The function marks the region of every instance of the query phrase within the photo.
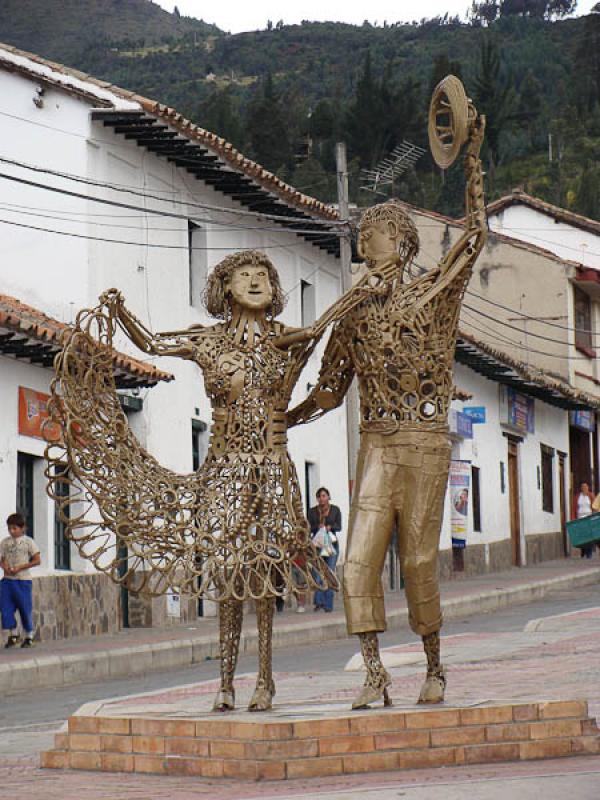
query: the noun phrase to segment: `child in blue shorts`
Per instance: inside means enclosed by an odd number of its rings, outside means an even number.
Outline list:
[[[0,541],[0,566],[5,574],[0,582],[0,611],[3,629],[9,633],[5,648],[15,647],[20,641],[14,612],[18,610],[24,634],[23,647],[33,647],[32,590],[32,584],[30,568],[40,564],[40,551],[32,538],[26,535],[26,525],[24,517],[19,513],[10,514],[6,521],[9,535]]]

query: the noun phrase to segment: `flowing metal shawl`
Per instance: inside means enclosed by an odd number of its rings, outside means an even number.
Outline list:
[[[55,500],[58,516],[81,555],[114,580],[132,590],[157,596],[169,588],[218,601],[256,599],[322,586],[337,588],[337,581],[311,543],[294,466],[287,452],[285,411],[292,389],[309,354],[307,347],[280,351],[271,341],[282,328],[276,322],[248,348],[234,340],[225,322],[195,332],[186,339],[195,362],[203,369],[207,391],[213,403],[213,426],[207,459],[196,474],[180,475],[164,467],[138,443],[120,406],[113,375],[112,341],[118,324],[109,305],[82,310],[56,359],[49,407],[52,420],[60,425],[61,438],[47,445],[48,494]]]

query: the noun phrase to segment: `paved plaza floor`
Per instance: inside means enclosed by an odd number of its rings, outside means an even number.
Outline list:
[[[183,800],[189,798],[210,798],[216,800],[319,798],[326,800],[386,800],[401,798],[408,800],[504,800],[515,797],[521,800],[598,800],[600,794],[600,757],[592,756],[492,765],[480,765],[286,781],[282,783],[257,783],[220,779],[65,771],[39,769],[39,756],[31,754],[31,736],[26,729],[14,734],[14,746],[0,754],[0,798],[20,797],[32,800],[130,800]],[[454,634],[443,636],[444,661],[448,672],[447,705],[465,706],[508,701],[586,699],[592,716],[600,717],[600,607],[529,620],[521,630]],[[276,673],[277,693],[273,719],[288,715],[335,715],[347,709],[362,680],[359,658],[351,657],[334,670],[292,671]],[[123,699],[98,696],[96,700],[116,714],[128,707],[129,713],[180,714],[211,720],[210,708],[217,683],[215,679]],[[425,668],[418,642],[385,648],[384,657],[393,675],[392,694],[395,710],[413,709]],[[476,595],[477,591],[507,588],[525,577],[521,571],[514,577],[510,574],[449,585],[445,596]],[[231,717],[247,721],[246,705],[252,692],[256,675],[247,671],[237,678],[238,711]],[[547,566],[537,575],[545,580],[581,565],[567,562],[561,566]],[[284,614],[278,624],[307,625],[306,615]],[[52,745],[49,736],[40,750]]]

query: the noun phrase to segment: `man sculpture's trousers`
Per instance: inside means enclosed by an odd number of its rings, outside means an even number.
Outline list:
[[[393,533],[396,527],[401,569],[404,580],[410,626],[415,633],[424,636],[440,629],[442,622],[438,576],[438,551],[449,465],[450,445],[447,434],[440,432],[402,431],[390,435],[368,432],[362,432],[358,461],[356,485],[353,496],[344,569],[343,589],[348,633],[383,632],[386,626],[382,572]]]

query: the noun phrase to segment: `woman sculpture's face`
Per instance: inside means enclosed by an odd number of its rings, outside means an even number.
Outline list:
[[[267,267],[260,265],[242,265],[235,268],[225,286],[225,290],[230,296],[232,303],[251,310],[265,310],[271,305],[273,298],[273,291]]]

